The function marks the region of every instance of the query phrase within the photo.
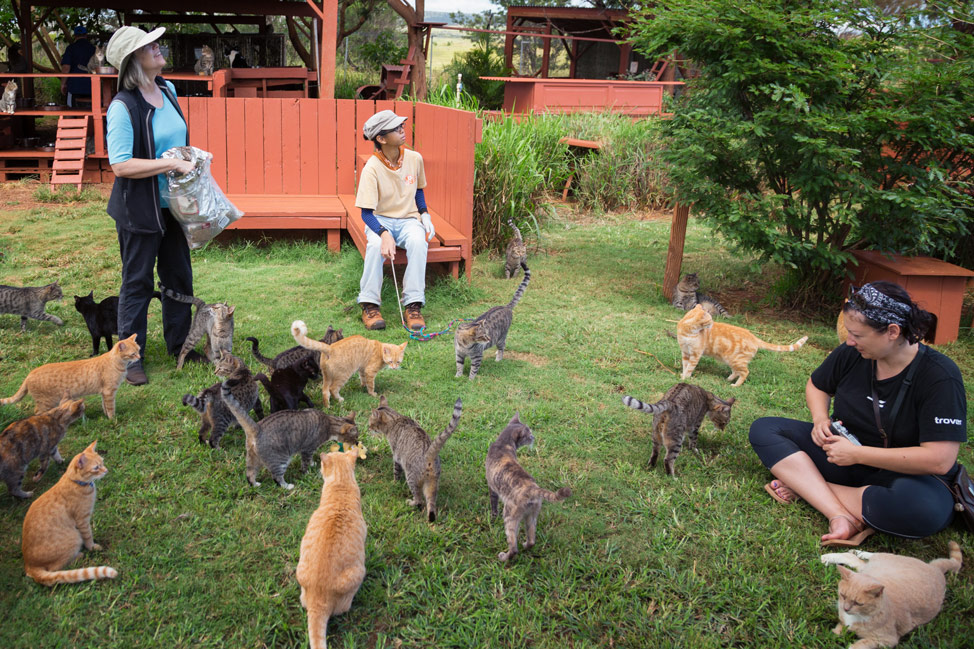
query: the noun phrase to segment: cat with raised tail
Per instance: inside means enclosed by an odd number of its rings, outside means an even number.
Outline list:
[[[509,279],[516,276],[517,272],[521,266],[527,262],[527,249],[519,229],[515,224],[512,219],[508,219],[508,224],[514,230],[514,235],[507,246],[505,256],[505,278]]]
[[[365,577],[365,544],[367,529],[361,509],[361,493],[354,474],[356,462],[361,456],[358,448],[352,448],[343,452],[321,453],[321,473],[324,480],[319,505],[309,520],[301,545],[296,577],[301,588],[300,602],[307,611],[309,641],[312,649],[327,649],[327,629],[329,618],[348,611]]]
[[[331,396],[340,402],[345,400],[340,394],[340,390],[354,373],[358,373],[362,384],[371,396],[379,396],[375,390],[375,378],[379,371],[385,368],[398,369],[401,365],[408,341],[398,345],[384,343],[357,335],[341,339],[330,345],[309,338],[306,324],[302,321],[297,320],[292,323],[291,332],[296,342],[304,348],[320,352],[320,367],[322,375],[322,394],[325,407],[329,407]]]
[[[432,442],[418,423],[390,408],[387,399],[382,395],[378,408],[372,411],[369,421],[369,429],[388,438],[393,458],[394,480],[406,480],[412,497],[408,502],[410,506],[421,507],[425,499],[428,522],[435,522],[437,514],[436,502],[441,468],[439,452],[456,429],[462,412],[462,402],[459,398],[455,401],[451,422]]]
[[[530,428],[520,421],[516,412],[505,428],[490,446],[485,461],[485,469],[490,501],[491,517],[496,518],[498,514],[498,500],[504,503],[503,516],[508,547],[506,551],[498,554],[498,559],[504,563],[517,553],[519,528],[523,520],[526,525],[526,539],[522,549],[527,550],[535,545],[537,521],[543,502],[560,502],[571,496],[572,490],[566,486],[552,492],[541,488],[530,474],[518,463],[516,453],[518,448],[533,444],[534,438]]]
[[[95,481],[104,477],[107,472],[101,457],[96,451],[96,441],[73,458],[60,480],[31,504],[23,523],[22,550],[26,574],[40,584],[50,586],[60,583],[68,583],[117,577],[117,571],[109,566],[89,567],[71,570],[61,570],[80,554],[81,550],[98,551],[103,548],[93,540],[91,518],[96,498]]]
[[[459,323],[455,332],[454,348],[455,346],[456,377],[462,377],[465,359],[470,357],[470,369],[469,376],[471,380],[475,378],[482,363],[484,351],[492,345],[496,347],[495,361],[502,361],[506,340],[513,318],[513,310],[523,296],[530,281],[531,274],[526,264],[522,261],[520,265],[524,273],[524,278],[514,294],[511,301],[506,305],[492,307],[472,321]]]
[[[838,636],[848,627],[860,638],[848,649],[877,649],[881,647],[895,647],[903,636],[912,630],[932,620],[941,611],[946,589],[945,573],[958,573],[962,564],[962,555],[958,543],[949,541],[949,558],[936,559],[927,563],[915,558],[887,553],[872,553],[863,551],[823,554],[820,560],[825,564],[837,565],[841,578],[839,583],[837,605],[839,621],[833,631]]]
[[[624,396],[622,400],[624,405],[639,411],[654,415],[653,430],[653,449],[649,464],[653,468],[657,463],[661,446],[666,448],[664,467],[668,475],[675,475],[675,461],[686,438],[690,450],[696,451],[697,436],[704,417],[709,416],[712,422],[718,430],[723,430],[727,425],[735,399],[731,398],[725,401],[700,387],[684,383],[678,383],[665,393],[662,399],[654,404],[645,403],[631,396]]]
[[[731,382],[736,378],[735,386],[741,385],[746,379],[749,373],[748,366],[758,349],[763,349],[782,352],[790,352],[800,349],[808,339],[806,335],[790,345],[778,345],[765,342],[744,328],[714,321],[712,316],[698,303],[677,323],[677,338],[682,354],[683,371],[680,378],[686,380],[691,376],[702,356],[706,355],[717,359],[729,365],[733,371],[726,379]]]
[[[204,354],[209,362],[214,363],[219,359],[222,350],[232,354],[235,307],[224,303],[207,303],[198,297],[185,295],[163,286],[161,282],[157,285],[164,296],[171,299],[196,306],[196,311],[191,325],[178,356],[176,369],[181,370],[186,360],[204,360],[195,353],[194,347],[205,336]]]

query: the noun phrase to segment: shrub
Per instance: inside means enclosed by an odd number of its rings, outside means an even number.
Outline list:
[[[446,66],[445,71],[455,80],[457,74],[462,74],[462,81],[465,91],[476,97],[481,107],[490,110],[499,109],[503,106],[504,94],[504,82],[480,79],[485,76],[505,76],[509,71],[504,65],[504,61],[499,49],[491,44],[490,35],[478,33],[473,39],[475,44],[472,50],[459,54],[455,54],[451,63]]]

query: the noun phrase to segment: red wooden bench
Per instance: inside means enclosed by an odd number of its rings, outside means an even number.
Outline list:
[[[362,255],[365,249],[364,225],[354,201],[358,157],[370,155],[374,147],[360,135],[361,125],[376,111],[390,109],[407,118],[407,139],[423,154],[428,182],[426,193],[437,232],[428,261],[446,263],[454,276],[459,276],[461,261],[469,278],[471,267],[474,147],[481,134],[481,125],[473,113],[442,107],[408,102],[299,99],[222,98],[180,98],[193,145],[213,153],[212,174],[228,196],[246,215],[229,227],[233,229],[317,229],[325,231],[330,250],[339,250],[341,231],[346,229]]]

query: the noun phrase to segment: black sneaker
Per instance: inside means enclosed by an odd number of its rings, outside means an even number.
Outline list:
[[[143,362],[141,360],[131,363],[128,367],[125,379],[125,381],[134,386],[144,385],[148,383],[148,379],[143,367]]]

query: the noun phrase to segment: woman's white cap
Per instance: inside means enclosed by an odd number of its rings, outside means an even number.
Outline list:
[[[148,33],[134,26],[123,26],[114,33],[106,46],[105,55],[108,62],[118,70],[120,80],[132,55],[140,48],[156,41],[165,31],[165,27],[159,27]]]

